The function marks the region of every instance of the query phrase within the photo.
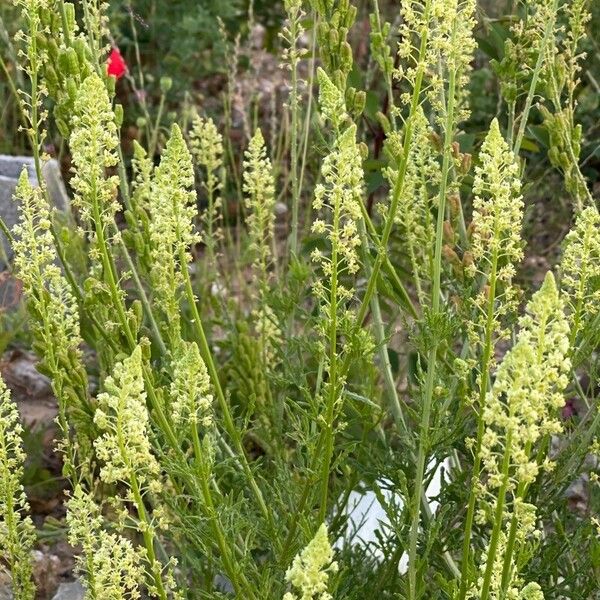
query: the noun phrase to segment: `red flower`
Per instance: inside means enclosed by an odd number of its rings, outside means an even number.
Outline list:
[[[107,60],[107,70],[108,74],[113,76],[119,79],[125,74],[127,70],[127,66],[118,48],[114,47],[112,50]]]

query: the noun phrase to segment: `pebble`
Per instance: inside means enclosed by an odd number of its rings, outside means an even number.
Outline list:
[[[60,584],[56,593],[51,600],[83,600],[85,594],[85,590],[82,584],[78,581],[73,581],[75,582],[63,583]]]

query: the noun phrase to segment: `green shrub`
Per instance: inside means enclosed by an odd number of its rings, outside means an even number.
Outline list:
[[[133,145],[132,176],[128,178],[119,136],[124,114],[115,100],[115,79],[106,72],[109,31],[102,4],[83,0],[84,21],[77,29],[74,5],[60,0],[18,0],[27,28],[19,37],[21,65],[29,80],[21,104],[31,147],[40,171],[48,97],[70,152],[73,175],[70,181],[79,228],[62,227],[52,216],[44,186],[33,187],[24,173],[16,190],[22,218],[13,232],[14,268],[24,285],[35,351],[58,399],[61,436],[57,443],[71,487],[66,522],[70,543],[79,547],[78,566],[90,598],[317,598],[471,598],[490,599],[594,598],[600,588],[598,478],[597,346],[600,315],[600,214],[580,164],[583,133],[577,122],[577,98],[588,12],[585,0],[519,2],[493,68],[499,81],[498,115],[474,133],[473,155],[458,143],[470,121],[477,8],[475,0],[404,1],[394,28],[374,1],[371,19],[369,73],[362,73],[350,41],[358,10],[347,0],[286,0],[282,60],[291,72],[288,104],[265,136],[252,105],[244,107],[244,155],[237,155],[228,112],[223,132],[209,117],[185,111],[163,143],[155,131]],[[543,272],[538,285],[524,278],[527,153],[533,111],[548,134],[547,162],[562,179],[572,221],[557,263]],[[0,425],[0,467],[14,472],[0,499],[4,523],[24,523],[13,409]],[[385,517],[372,540],[358,544],[351,498],[369,492],[378,500]],[[29,526],[9,527],[8,558],[15,586],[28,577]],[[570,487],[585,480],[589,491],[581,511],[569,505]],[[383,89],[386,109],[374,110],[371,92]],[[229,226],[225,219],[235,202],[243,220]],[[376,181],[370,203],[364,174]],[[368,95],[362,85],[376,78],[378,83]],[[230,87],[224,107],[230,111],[234,90]],[[313,41],[304,49],[305,28]],[[22,598],[34,596],[26,584]],[[547,206],[561,220],[560,208]]]

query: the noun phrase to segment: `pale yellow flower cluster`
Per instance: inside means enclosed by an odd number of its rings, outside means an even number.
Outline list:
[[[395,74],[397,78],[404,78],[414,87],[418,70],[425,66],[418,63],[418,58],[415,54],[421,35],[428,30],[431,16],[431,0],[424,3],[416,0],[407,0],[400,5],[400,12],[402,20],[399,29],[400,37],[400,41],[398,45],[398,55],[401,60],[401,67]],[[410,98],[405,96],[404,98],[405,102]]]
[[[192,128],[189,134],[189,147],[195,163],[203,172],[203,185],[207,193],[207,208],[201,213],[201,218],[204,229],[204,242],[207,247],[208,260],[214,263],[217,243],[223,236],[217,224],[221,221],[221,208],[222,204],[219,192],[222,186],[221,173],[223,166],[223,138],[212,119],[205,119],[195,114],[192,124]]]
[[[286,572],[286,580],[298,591],[297,595],[289,592],[284,595],[283,600],[331,600],[333,596],[327,591],[328,587],[329,574],[337,572],[338,566],[336,562],[332,562],[333,556],[333,551],[329,542],[326,524],[322,524],[313,539],[294,559],[292,565]]]
[[[201,424],[205,427],[210,427],[213,421],[212,410],[213,397],[210,392],[211,385],[206,366],[201,356],[197,345],[193,342],[182,342],[174,361],[173,370],[173,378],[170,388],[172,418],[176,426],[180,427],[189,424]]]
[[[263,363],[271,368],[278,362],[277,349],[281,344],[283,339],[283,334],[278,324],[276,315],[271,307],[264,303],[259,309],[253,311],[254,323],[254,327],[255,331],[260,338]]]
[[[216,192],[220,187],[220,180],[217,173],[223,164],[223,138],[212,119],[204,119],[198,115],[195,115],[192,122],[192,128],[189,134],[190,141],[189,142],[190,151],[195,162],[199,166],[206,170],[206,178],[204,184],[207,189]]]
[[[323,118],[331,123],[334,129],[338,129],[342,123],[346,120],[347,116],[345,101],[342,91],[334,84],[322,68],[318,68],[317,73],[317,77],[319,85],[319,105]]]
[[[151,213],[149,228],[151,243],[151,274],[156,304],[163,312],[169,324],[177,330],[180,317],[178,290],[184,281],[183,270],[188,268],[187,263],[192,260],[190,249],[201,240],[195,228],[195,222],[197,215],[196,194],[194,190],[194,170],[191,156],[180,129],[177,125],[173,125],[170,136],[153,180],[150,209]]]
[[[13,4],[20,9],[22,22],[27,24],[27,31],[19,30],[14,37],[18,47],[17,52],[18,60],[16,66],[19,70],[25,72],[30,81],[35,81],[37,85],[30,92],[23,89],[18,89],[18,100],[27,122],[25,129],[32,144],[35,140],[38,145],[37,151],[42,151],[42,143],[46,135],[44,127],[48,113],[44,106],[44,102],[48,94],[47,88],[40,76],[43,66],[48,60],[48,52],[46,48],[39,44],[39,37],[45,32],[40,18],[41,12],[51,9],[49,0],[13,0]]]
[[[118,164],[117,148],[119,144],[118,131],[112,106],[106,87],[100,76],[94,73],[84,80],[77,92],[73,120],[73,129],[69,140],[72,157],[74,175],[69,183],[75,192],[73,204],[79,208],[85,226],[89,228],[92,221],[101,222],[103,227],[114,227],[114,215],[120,208],[117,199],[117,189],[119,181],[117,175],[107,176],[106,171]]]
[[[86,3],[86,8],[90,17],[86,21],[86,25],[89,29],[88,33],[92,36],[94,41],[98,45],[98,49],[101,61],[110,50],[111,46],[108,41],[112,39],[109,23],[108,10],[110,7],[109,1],[97,0],[88,0]]]
[[[250,250],[253,256],[253,263],[265,279],[267,271],[272,255],[271,245],[274,231],[275,216],[274,212],[275,200],[275,185],[272,164],[268,157],[264,139],[261,130],[257,129],[249,144],[245,155],[243,179],[244,179],[243,189],[246,195],[245,203],[248,213],[246,220],[250,241]]]
[[[508,281],[514,274],[513,263],[521,260],[523,256],[521,234],[523,205],[518,162],[501,133],[497,119],[494,119],[480,151],[480,164],[476,167],[473,188],[475,196],[473,203],[473,229],[471,250],[474,262],[470,272],[473,277],[477,271],[484,274],[488,271],[490,264],[490,255],[495,251],[511,264],[502,273],[500,279]]]
[[[456,100],[455,123],[459,123],[467,119],[470,114],[468,103],[468,87],[472,61],[477,45],[474,34],[474,29],[477,23],[475,16],[477,4],[476,0],[435,0],[434,5],[434,19],[441,24],[439,33],[432,36],[434,41],[432,45],[434,54],[445,66],[447,74],[453,74],[456,79]],[[433,81],[432,86],[432,91],[428,94],[433,106],[438,105],[438,112],[442,115],[445,111],[442,100],[444,97],[435,92],[436,82],[438,88],[442,89],[442,81]]]
[[[35,538],[33,522],[27,514],[29,507],[22,483],[24,468],[25,454],[22,448],[22,437],[23,430],[17,409],[3,380],[0,375],[0,564],[9,566],[12,583],[12,590],[14,597],[20,600],[33,600],[35,596],[35,589],[32,578],[32,567],[30,554]]]
[[[136,206],[148,211],[150,210],[150,200],[152,192],[152,180],[154,169],[153,161],[147,156],[147,152],[135,139],[133,143],[134,152],[132,160],[133,177],[132,188],[132,198]]]
[[[501,327],[502,318],[515,309],[517,299],[514,285],[515,267],[523,258],[522,239],[523,204],[518,162],[500,132],[498,121],[494,119],[480,151],[480,163],[475,169],[473,188],[474,193],[471,232],[470,260],[465,271],[473,278],[483,280],[486,284],[470,301],[477,314],[469,326],[469,333],[472,343],[478,343],[482,330],[486,325],[490,275],[494,275],[498,283],[495,289],[494,330],[500,337],[508,335]]]
[[[433,199],[429,188],[438,181],[440,171],[430,134],[431,129],[423,111],[420,107],[414,116],[413,142],[409,156],[402,192],[398,204],[398,211],[394,216],[395,222],[402,228],[402,239],[405,244],[411,264],[417,290],[421,303],[425,304],[422,282],[430,279],[432,266],[431,262],[434,246],[435,226],[431,210]],[[398,165],[401,154],[400,140],[396,139],[400,135],[392,133],[387,149],[392,159],[389,165]],[[397,170],[394,166],[390,166],[385,171],[385,175],[389,182],[392,193],[395,187]]]
[[[60,355],[62,351],[78,354],[81,341],[79,323],[79,316],[77,304],[69,286],[57,264],[58,260],[51,228],[51,217],[49,208],[41,188],[32,186],[25,168],[21,173],[15,192],[15,200],[19,202],[20,214],[18,224],[12,229],[15,239],[13,245],[15,270],[23,284],[25,293],[46,325],[40,326],[35,330],[53,350],[54,354]]]
[[[548,273],[541,289],[533,296],[528,305],[526,314],[519,319],[520,329],[516,345],[506,354],[498,369],[492,390],[487,394],[483,415],[486,426],[482,447],[482,456],[485,469],[488,476],[487,485],[491,492],[506,483],[509,491],[514,489],[519,482],[530,483],[537,477],[539,466],[531,454],[532,447],[542,436],[556,434],[563,430],[556,413],[564,404],[563,392],[568,382],[567,374],[570,368],[569,351],[569,327],[567,318],[564,313],[564,302],[561,298],[552,273]],[[506,482],[507,474],[502,470],[500,457],[506,453],[511,457],[511,475]]]
[[[466,90],[471,63],[476,46],[473,30],[475,23],[476,0],[427,0],[423,2],[415,0],[409,0],[401,5],[402,22],[400,26],[400,42],[397,51],[402,64],[396,72],[396,77],[406,79],[411,88],[415,88],[419,74],[428,78],[427,95],[441,124],[446,109],[444,102],[444,89],[448,74],[452,73],[456,80],[456,97],[457,101],[456,122],[464,121],[469,114],[466,104]],[[411,92],[405,92],[400,99],[406,104],[410,102]],[[423,52],[419,57],[419,49],[425,35],[427,39]]]
[[[162,488],[159,480],[160,468],[158,462],[152,451],[149,436],[149,420],[142,368],[142,347],[137,346],[131,356],[116,364],[111,375],[104,380],[104,391],[98,397],[98,407],[94,417],[94,421],[102,433],[93,443],[98,457],[103,464],[100,471],[100,477],[105,483],[130,482],[133,476],[140,485],[147,485],[151,491],[158,492]]]
[[[85,574],[86,599],[107,600],[135,600],[141,597],[140,587],[145,578],[144,562],[145,558],[144,551],[133,546],[129,540],[116,533],[110,533],[103,528],[103,519],[100,513],[100,509],[91,494],[84,492],[81,486],[77,484],[68,503],[66,520],[68,527],[68,538],[71,545],[82,548],[82,554],[77,557],[77,567],[80,573]]]
[[[361,243],[359,225],[362,218],[361,206],[363,189],[363,179],[362,156],[356,140],[357,129],[355,124],[342,128],[345,117],[345,105],[342,93],[333,83],[324,71],[319,70],[319,102],[322,114],[333,127],[334,136],[330,153],[323,159],[321,169],[322,181],[315,186],[313,208],[320,216],[312,221],[312,232],[323,236],[329,247],[324,251],[316,247],[311,254],[312,261],[320,267],[323,277],[318,278],[313,285],[313,292],[321,302],[321,313],[323,317],[318,326],[326,338],[332,335],[332,323],[339,330],[350,330],[354,312],[347,306],[354,293],[353,289],[342,282],[341,277],[347,274],[354,275],[359,271],[360,265],[358,250]]]
[[[313,208],[317,211],[325,211],[331,214],[329,220],[315,219],[311,228],[315,233],[326,234],[332,247],[332,257],[330,258],[317,251],[313,252],[313,259],[320,264],[326,276],[330,276],[333,269],[345,269],[353,275],[359,268],[358,248],[361,244],[357,226],[362,217],[360,204],[363,187],[363,177],[362,160],[356,140],[356,126],[352,125],[336,137],[332,152],[324,159],[321,170],[324,182],[317,185],[314,192]],[[334,266],[332,260],[339,261]]]
[[[600,312],[600,291],[595,283],[600,277],[600,214],[595,207],[590,206],[578,215],[574,227],[565,237],[563,257],[561,263],[562,276],[561,283],[569,302],[573,337]]]
[[[510,564],[511,572],[515,573],[512,577],[509,583],[505,585],[504,592],[502,584],[502,576],[507,547],[507,535],[503,530],[500,534],[498,544],[493,559],[493,565],[488,596],[489,600],[544,600],[544,595],[538,583],[534,582],[524,583],[515,570],[516,565],[513,558]],[[479,600],[481,596],[480,590],[484,576],[480,576],[476,585],[467,594],[468,600]],[[533,532],[534,528],[527,528],[522,525],[519,530],[520,541]],[[481,565],[481,572],[485,570],[486,565],[485,562]],[[485,551],[486,555],[490,545],[486,545]],[[535,514],[535,507],[533,507]]]
[[[556,20],[555,0],[529,0],[527,7],[527,19],[519,20],[515,22],[511,28],[514,37],[517,41],[518,47],[517,52],[524,54],[522,62],[519,63],[518,68],[522,71],[532,71],[536,62],[542,46],[545,32],[548,24],[554,24]],[[555,53],[556,51],[553,45],[551,45],[549,52]]]
[[[520,319],[520,329],[515,346],[507,353],[498,369],[492,390],[487,394],[483,410],[485,429],[482,441],[481,452],[485,483],[479,484],[480,506],[476,519],[482,524],[491,522],[498,537],[498,543],[492,556],[489,548],[481,570],[490,572],[490,598],[499,598],[505,555],[512,558],[515,547],[520,548],[532,537],[540,534],[536,529],[536,507],[525,501],[527,487],[535,481],[541,468],[550,469],[553,465],[547,458],[540,463],[536,444],[545,437],[560,433],[562,429],[557,413],[564,404],[563,392],[568,382],[567,375],[571,367],[569,356],[569,325],[564,310],[564,304],[552,274],[548,273],[540,290],[534,294],[527,306],[526,314]],[[514,598],[536,598],[535,583],[525,587],[529,596],[518,595],[522,581],[513,567],[510,580],[505,583]],[[510,523],[514,538],[510,542],[513,552],[506,553],[509,538],[505,532]],[[474,590],[472,597],[479,597]]]

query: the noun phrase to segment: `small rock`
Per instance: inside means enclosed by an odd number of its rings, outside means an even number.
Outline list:
[[[0,585],[0,600],[13,600],[13,597],[11,589],[8,586]]]
[[[83,600],[85,593],[85,589],[79,581],[75,581],[73,582],[65,583],[61,583],[57,591],[52,600]]]
[[[47,598],[51,597],[52,593],[57,589],[61,570],[61,563],[59,559],[56,555],[43,552],[39,550],[32,550],[33,566],[33,577],[38,595],[43,598]]]
[[[228,594],[234,593],[234,588],[231,582],[228,578],[221,574],[217,574],[214,579],[214,585],[216,589],[223,593]]]
[[[274,207],[274,211],[277,216],[281,216],[286,214],[288,212],[288,208],[286,204],[282,202],[277,202]]]
[[[13,600],[12,589],[10,585],[10,576],[6,570],[7,569],[0,569],[0,600]]]
[[[60,210],[67,210],[70,204],[64,183],[61,175],[59,163],[54,159],[50,159],[43,164],[42,169],[42,174],[47,187],[49,194],[54,206]],[[17,181],[24,166],[29,174],[30,180],[34,186],[37,184],[37,180],[34,161],[33,157],[19,156],[0,155],[0,177]]]
[[[10,577],[5,570],[0,569],[0,600],[13,600],[13,595],[11,590]]]

